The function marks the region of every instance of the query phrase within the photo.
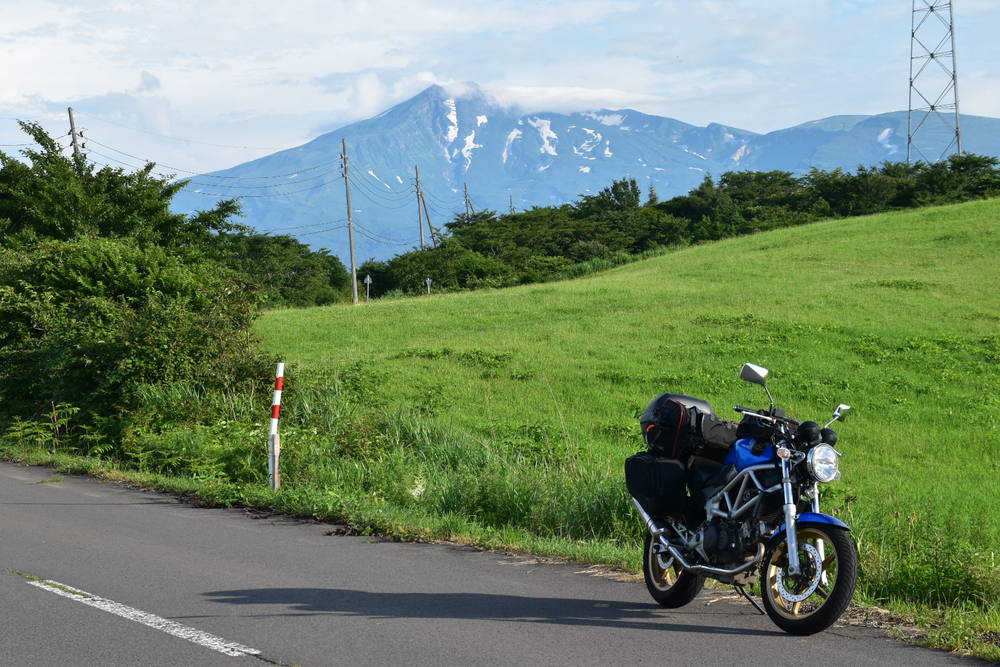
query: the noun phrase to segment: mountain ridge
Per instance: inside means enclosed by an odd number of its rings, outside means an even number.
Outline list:
[[[220,196],[241,197],[244,222],[263,232],[290,233],[315,247],[325,247],[341,257],[347,257],[345,189],[340,166],[341,144],[347,140],[358,259],[385,259],[419,243],[413,168],[418,165],[432,223],[438,228],[464,209],[463,188],[467,184],[474,207],[502,211],[563,204],[603,188],[616,178],[634,177],[644,189],[651,185],[663,199],[687,192],[709,174],[717,177],[730,170],[781,170],[801,174],[813,167],[830,170],[906,158],[906,111],[874,115],[835,115],[763,134],[717,123],[700,126],[631,109],[601,109],[572,112],[530,112],[502,105],[472,82],[455,91],[436,85],[376,115],[325,133],[304,144],[226,169],[197,176],[174,198],[174,210],[181,213],[207,208]],[[967,151],[1000,156],[1000,119],[963,115],[963,139]],[[926,141],[940,153],[950,139],[943,126],[926,128]]]

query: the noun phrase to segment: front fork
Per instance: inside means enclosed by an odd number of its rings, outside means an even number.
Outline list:
[[[799,559],[796,524],[796,508],[790,475],[790,466],[787,459],[780,459],[784,497],[784,511],[786,530],[786,538],[788,558],[788,575],[798,575],[801,571]],[[818,483],[813,482],[811,490],[811,508],[814,513],[820,513],[820,504]],[[824,542],[819,540],[817,546],[820,562],[825,562]],[[822,574],[825,583],[826,572]]]
[[[786,533],[788,564],[788,574],[793,576],[800,574],[800,567],[797,540],[796,521],[797,510],[794,497],[790,472],[790,465],[787,458],[780,458],[784,499],[784,513]],[[814,507],[818,507],[818,493],[813,500]]]
[[[820,498],[818,482],[813,481],[811,490],[812,494],[811,504],[812,512],[818,514],[820,513]],[[822,540],[817,540],[816,546],[818,553],[820,562],[825,564],[825,542]],[[821,576],[821,582],[824,587],[828,584],[828,579],[825,565]]]

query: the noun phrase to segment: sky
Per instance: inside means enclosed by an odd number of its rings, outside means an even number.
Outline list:
[[[150,159],[179,175],[221,169],[306,142],[322,133],[374,115],[436,83],[446,86],[472,80],[501,102],[535,112],[630,108],[703,126],[711,121],[757,132],[770,131],[837,114],[871,114],[908,109],[911,0],[643,0],[503,1],[287,0],[283,2],[199,0],[0,0],[0,150],[13,153],[25,139],[15,120],[35,120],[66,144],[69,127],[66,108],[71,106],[93,161],[129,167]],[[954,0],[956,49],[962,114],[1000,117],[1000,39],[1000,0]]]

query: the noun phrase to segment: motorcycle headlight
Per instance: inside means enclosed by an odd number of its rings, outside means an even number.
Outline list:
[[[808,471],[818,482],[829,482],[840,478],[839,463],[839,454],[831,445],[821,444],[812,448],[808,453],[806,461]]]

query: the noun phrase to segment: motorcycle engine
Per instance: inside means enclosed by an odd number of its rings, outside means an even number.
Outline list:
[[[716,518],[711,521],[704,529],[703,538],[703,549],[713,564],[726,564],[741,561],[744,550],[740,522],[728,521]]]

